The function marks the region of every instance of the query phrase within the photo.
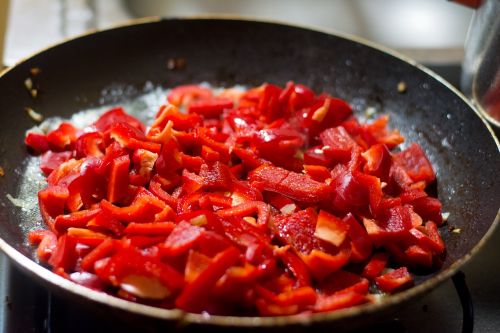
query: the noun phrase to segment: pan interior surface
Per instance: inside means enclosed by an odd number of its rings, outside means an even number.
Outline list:
[[[387,304],[394,304],[429,289],[451,275],[477,249],[498,219],[498,199],[500,195],[500,184],[496,177],[500,163],[499,148],[489,129],[466,101],[447,86],[421,69],[385,52],[365,45],[361,42],[321,32],[272,23],[215,19],[172,19],[132,25],[84,36],[41,52],[4,73],[0,80],[3,97],[0,101],[0,122],[2,126],[0,137],[0,164],[7,174],[0,179],[0,245],[14,261],[44,280],[53,275],[33,268],[36,260],[34,250],[26,241],[26,231],[43,225],[37,214],[26,214],[16,202],[30,159],[23,142],[25,131],[34,125],[23,109],[30,107],[46,117],[69,117],[77,111],[134,99],[152,86],[165,89],[181,84],[207,82],[215,86],[230,87],[238,84],[254,86],[267,82],[282,85],[291,80],[345,99],[361,115],[369,108],[374,108],[378,114],[390,114],[390,126],[399,129],[409,143],[415,141],[424,148],[437,172],[436,191],[445,211],[450,213],[447,225],[461,229],[460,233],[452,233],[446,226],[440,229],[447,246],[447,255],[441,271],[417,277],[417,287],[387,299]],[[227,325],[286,324],[272,318],[258,320],[250,318],[246,321],[206,319]],[[33,67],[41,70],[35,81],[41,93],[33,99],[23,84]],[[338,314],[315,315],[318,320],[340,319],[340,314],[355,316],[364,312],[346,310]],[[139,306],[131,306],[129,310],[158,317],[170,318],[166,310],[148,312]],[[185,59],[186,65],[184,69],[170,70],[167,66],[169,59]],[[59,286],[85,296],[84,290],[67,282]],[[102,302],[110,298],[89,293],[89,298]],[[199,316],[189,315],[183,319],[195,322],[205,320]],[[397,92],[399,82],[405,82],[406,92]],[[384,302],[367,309],[384,306]],[[122,306],[123,300],[112,304]]]

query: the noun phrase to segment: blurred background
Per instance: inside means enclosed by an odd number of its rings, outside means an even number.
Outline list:
[[[441,64],[460,63],[463,58],[463,47],[473,10],[446,0],[286,0],[100,0],[10,0],[3,63],[10,65],[40,49],[59,41],[91,29],[102,29],[132,18],[151,16],[185,16],[215,14],[235,15],[254,18],[276,20],[354,34],[399,50],[417,60],[427,64]],[[5,5],[9,0],[0,0]]]

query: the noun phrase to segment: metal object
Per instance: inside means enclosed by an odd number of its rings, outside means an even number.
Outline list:
[[[396,55],[391,51],[364,41],[290,26],[261,22],[212,19],[152,21],[88,35],[47,50],[3,73],[0,79],[0,90],[7,92],[0,102],[0,122],[12,124],[0,133],[1,147],[9,147],[0,153],[0,161],[7,173],[0,181],[0,203],[7,208],[0,210],[0,248],[18,265],[57,293],[86,304],[97,312],[101,311],[112,319],[116,317],[129,320],[134,317],[149,317],[148,325],[174,329],[182,328],[194,330],[243,328],[268,330],[297,331],[310,324],[319,329],[363,325],[386,312],[395,310],[403,303],[427,292],[450,277],[482,247],[498,222],[498,198],[500,194],[500,183],[493,177],[500,162],[499,143],[484,121],[455,89],[426,69]],[[444,204],[444,210],[451,212],[449,223],[462,230],[459,235],[441,229],[449,252],[440,272],[420,275],[414,288],[387,298],[380,302],[325,314],[272,318],[243,318],[189,314],[176,310],[163,310],[129,302],[87,289],[53,274],[33,261],[35,251],[25,242],[26,230],[36,226],[36,219],[23,217],[22,212],[5,198],[7,193],[16,196],[23,168],[23,160],[28,156],[22,144],[24,131],[33,125],[21,110],[28,105],[46,116],[67,116],[77,110],[97,104],[103,90],[113,84],[120,83],[137,88],[123,98],[133,97],[146,82],[171,86],[182,83],[207,81],[216,85],[259,84],[265,81],[282,84],[290,79],[334,94],[351,102],[357,112],[363,112],[368,106],[391,115],[391,125],[399,128],[409,141],[418,141],[427,152],[438,173],[437,191]],[[38,82],[43,93],[36,99],[32,99],[23,87],[22,82],[33,66],[43,70]],[[186,58],[187,66],[183,71],[167,71],[166,60],[177,57]],[[405,93],[398,93],[397,86],[403,80],[408,88]]]
[[[484,0],[477,9],[473,17],[467,37],[461,82],[462,90],[473,99],[478,108],[491,123],[500,128],[500,0]]]

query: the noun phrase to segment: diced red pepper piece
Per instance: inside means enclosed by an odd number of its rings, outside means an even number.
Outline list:
[[[88,221],[89,221],[94,217],[102,211],[99,209],[94,209],[90,210],[85,210],[74,212],[70,214],[62,215],[58,215],[55,219],[54,226],[57,231],[62,233],[71,227],[82,228],[86,226]]]
[[[412,143],[411,145],[401,152],[394,155],[395,162],[403,167],[406,172],[411,178],[415,182],[424,181],[428,184],[435,180],[435,174],[431,164],[430,163],[420,145],[416,143]]]
[[[38,245],[37,251],[37,255],[40,260],[44,262],[47,262],[55,251],[57,246],[57,236],[52,232],[48,230],[38,230],[32,231],[28,234],[28,239],[31,245]]]
[[[115,158],[111,164],[108,183],[107,190],[107,200],[112,203],[116,203],[121,201],[127,194],[127,190],[129,183],[129,172],[130,160],[128,155],[124,155],[119,157]]]
[[[175,227],[175,224],[171,222],[164,222],[142,223],[135,223],[133,222],[128,224],[124,231],[125,234],[134,235],[164,235],[166,236],[170,234]]]
[[[322,201],[328,198],[330,194],[330,189],[328,185],[313,180],[305,175],[289,171],[285,169],[268,165],[264,165],[254,170],[250,175],[249,179],[254,182],[261,182],[265,190],[276,192],[280,193],[293,199],[301,202],[314,203]]]
[[[32,132],[29,132],[26,136],[24,141],[26,145],[32,149],[36,153],[43,153],[49,150],[50,149],[48,140],[46,135]]]
[[[347,118],[352,114],[352,109],[345,101],[324,94],[318,98],[316,102],[311,106],[302,110],[302,126],[308,130],[310,139],[315,137],[324,130],[330,128],[338,126]]]
[[[160,200],[151,195],[140,196],[135,199],[129,207],[118,207],[103,199],[100,204],[101,208],[118,219],[127,222],[149,222],[154,221],[154,216],[163,210],[165,204]]]
[[[400,134],[398,130],[389,130],[387,126],[389,119],[388,115],[382,115],[375,120],[371,123],[362,126],[363,130],[361,132],[362,137],[369,145],[380,144],[384,144],[390,149],[392,149],[401,143],[404,142],[404,138]]]
[[[242,217],[249,216],[253,214],[257,213],[258,216],[257,221],[257,225],[262,227],[266,227],[268,223],[270,215],[269,207],[266,203],[259,201],[249,201],[230,208],[224,209],[217,211],[217,215],[223,217],[229,217],[233,216]]]
[[[408,206],[399,206],[389,209],[388,214],[384,219],[377,221],[369,219],[363,219],[363,223],[371,239],[377,244],[400,240],[405,237],[412,227],[412,223],[410,209]]]
[[[188,105],[193,102],[199,100],[203,100],[212,97],[212,93],[210,89],[196,85],[182,85],[178,86],[171,90],[167,97],[168,102],[178,107]]]
[[[344,292],[338,293],[331,295],[318,295],[317,301],[313,309],[317,312],[323,312],[332,311],[353,306],[367,302],[366,301],[366,296],[362,294],[355,292],[352,291],[348,292]]]
[[[108,238],[101,243],[97,246],[83,258],[80,264],[81,268],[87,271],[93,271],[93,267],[95,262],[110,255],[114,252],[117,247],[117,241],[112,239]]]
[[[54,186],[50,186],[45,189],[41,190],[38,194],[38,199],[41,213],[45,223],[47,223],[52,230],[53,228],[54,218],[59,215],[64,214],[65,203],[69,196],[69,192],[66,187]]]
[[[314,236],[322,240],[332,244],[338,247],[343,243],[347,236],[349,229],[349,224],[342,220],[327,212],[323,210],[320,210],[316,224]]]
[[[173,230],[170,234],[161,248],[163,254],[171,256],[175,256],[187,251],[194,246],[194,245],[202,236],[204,231],[202,227],[195,226],[190,223],[185,221],[181,221]]]
[[[144,133],[145,131],[145,126],[140,121],[133,117],[129,115],[120,107],[111,109],[102,114],[97,121],[92,124],[99,132],[104,132],[111,128],[114,124],[122,122],[126,123]]]
[[[373,280],[381,274],[386,267],[389,257],[388,253],[384,252],[377,252],[372,256],[370,260],[366,265],[363,270],[362,275],[363,276],[371,280]]]
[[[47,138],[49,145],[53,148],[57,150],[63,150],[67,148],[75,142],[77,138],[77,130],[74,126],[69,123],[61,123],[58,128],[48,133]]]
[[[316,224],[317,216],[313,209],[309,208],[309,209],[299,211],[285,216],[281,215],[276,216],[274,220],[274,232],[281,241],[292,246],[297,253],[308,254],[314,249],[319,247],[318,241],[314,235]]]
[[[186,282],[190,283],[194,281],[202,271],[206,269],[210,264],[212,262],[211,258],[197,251],[191,250],[188,255],[184,274]]]
[[[211,191],[215,191],[219,190],[222,191],[230,189],[232,185],[232,180],[231,173],[228,167],[222,163],[216,162],[210,166],[204,163],[201,167],[199,176],[203,178],[203,189]]]
[[[389,178],[390,169],[392,165],[392,156],[386,145],[382,144],[377,144],[372,146],[361,154],[366,161],[363,171],[369,174],[378,177],[381,181],[388,182]]]
[[[224,110],[233,108],[233,101],[229,100],[230,99],[215,97],[217,98],[206,99],[190,102],[188,108],[188,113],[196,113],[208,118],[215,118],[220,116]]]
[[[295,277],[297,280],[299,286],[311,286],[311,277],[308,268],[305,264],[301,259],[301,258],[291,251],[279,251],[278,255]]]
[[[325,166],[319,165],[303,165],[306,174],[310,176],[313,180],[320,182],[324,182],[326,179],[331,178],[331,175],[329,171]]]
[[[385,274],[375,278],[375,281],[378,287],[383,291],[387,293],[392,293],[403,288],[405,288],[413,284],[413,280],[407,268],[403,266],[397,269]]]
[[[326,155],[335,161],[345,163],[350,159],[352,150],[357,147],[356,143],[342,126],[327,129],[320,134],[320,138],[323,144],[322,149]]]
[[[204,309],[206,305],[206,299],[211,289],[228,268],[234,265],[239,261],[240,253],[236,248],[231,247],[216,255],[208,267],[199,273],[197,277],[192,282],[187,284],[177,299],[175,303],[178,308],[193,312],[198,312]]]
[[[337,271],[349,262],[350,254],[351,252],[349,244],[345,243],[347,245],[338,249],[338,252],[335,254],[326,253],[317,249],[313,249],[310,254],[302,256],[303,260],[309,268],[312,274],[317,280],[321,281],[330,274]]]
[[[103,135],[99,132],[92,132],[90,133],[85,133],[77,138],[75,146],[76,158],[83,158],[89,156],[100,157],[104,155],[102,150],[103,148]]]
[[[351,256],[350,260],[354,262],[362,262],[369,258],[372,253],[373,249],[373,244],[366,230],[356,219],[350,212],[344,217],[343,221],[349,225],[348,235],[351,241]]]
[[[369,281],[363,277],[358,274],[347,271],[341,269],[328,276],[328,277],[319,284],[318,289],[324,294],[332,294],[342,292],[348,292],[352,291],[361,294],[367,294],[369,289]]]
[[[53,152],[49,150],[44,153],[41,158],[40,163],[40,168],[47,177],[53,170],[57,168],[64,162],[68,161],[73,155],[71,151]]]
[[[76,250],[76,240],[73,236],[63,235],[58,238],[57,245],[53,253],[48,262],[55,270],[60,268],[67,272],[73,268],[75,264],[77,259]]]

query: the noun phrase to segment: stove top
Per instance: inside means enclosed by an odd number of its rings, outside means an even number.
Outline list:
[[[497,229],[492,238],[476,256],[462,269],[463,275],[457,275],[454,280],[448,280],[426,296],[402,306],[394,317],[382,318],[379,324],[362,329],[363,332],[467,332],[473,319],[474,332],[500,332],[500,266],[498,262],[498,253],[500,253],[500,229]],[[4,255],[0,252],[0,332],[8,333],[13,332],[86,332],[117,331],[122,333],[143,331],[146,329],[139,323],[130,323],[102,321],[98,316],[79,304],[67,301],[51,293],[27,276],[11,263]],[[458,86],[460,71],[459,65],[429,66],[454,85]],[[473,316],[467,304],[472,299],[474,311]],[[471,298],[467,298],[467,289],[463,289],[465,281],[469,289]],[[465,326],[463,330],[462,323],[465,317]],[[466,304],[463,308],[461,301]]]

